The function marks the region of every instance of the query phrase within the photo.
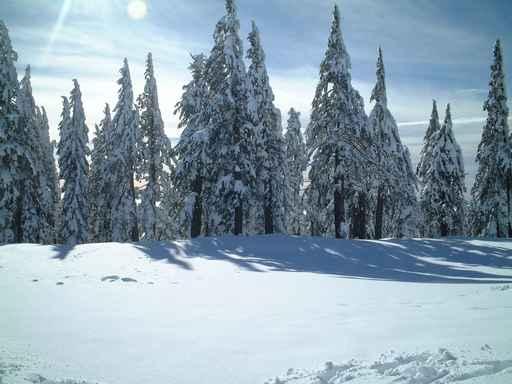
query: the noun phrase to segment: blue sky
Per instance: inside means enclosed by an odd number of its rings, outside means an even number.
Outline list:
[[[60,112],[60,96],[68,94],[72,86],[71,79],[77,78],[81,84],[89,127],[100,120],[104,102],[116,103],[118,70],[125,56],[129,58],[136,95],[142,90],[145,55],[151,50],[155,60],[162,111],[169,136],[178,137],[173,107],[180,97],[182,87],[189,79],[187,68],[191,53],[208,52],[211,47],[214,25],[224,12],[224,0],[147,0],[148,13],[143,19],[133,20],[127,10],[131,0],[1,0],[0,14],[9,28],[14,46],[19,55],[19,74],[27,63],[32,65],[34,91],[37,103],[48,108],[54,138]],[[337,2],[341,10],[344,36],[353,64],[352,74],[354,85],[365,98],[367,111],[371,109],[369,97],[375,78],[375,62],[378,45],[383,46],[386,68],[390,108],[399,122],[403,141],[410,145],[414,158],[419,148],[430,112],[432,99],[437,98],[442,112],[445,103],[451,102],[456,134],[465,152],[468,171],[472,173],[474,152],[479,139],[484,113],[481,108],[487,92],[492,45],[497,37],[502,38],[507,70],[512,64],[512,1],[422,0],[344,0]],[[278,106],[285,112],[292,106],[302,111],[304,124],[308,119],[310,105],[317,80],[318,66],[325,50],[333,4],[333,0],[237,0],[244,41],[253,18],[259,26],[267,55],[267,63]]]

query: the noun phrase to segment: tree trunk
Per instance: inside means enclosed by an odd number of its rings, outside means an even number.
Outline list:
[[[202,227],[202,218],[203,214],[202,209],[202,183],[203,185],[202,177],[198,176],[194,181],[192,189],[196,196],[192,214],[191,229],[191,238],[196,238],[201,235]]]
[[[512,214],[511,210],[512,210],[511,204],[512,182],[512,175],[508,175],[507,180],[507,212],[508,216],[507,220],[508,224],[508,237],[512,239],[512,224],[511,220],[512,220],[511,214]]]
[[[234,218],[234,235],[238,236],[242,234],[243,232],[243,209],[241,201],[237,207],[235,207]]]
[[[382,186],[379,186],[378,193],[376,210],[375,227],[375,239],[381,239],[382,237],[383,223],[383,214],[385,202],[385,197],[384,195]]]
[[[135,210],[135,215],[133,219],[132,227],[130,231],[130,237],[132,242],[137,242],[140,240],[139,236],[138,227],[138,223],[136,211]],[[130,178],[130,189],[132,194],[133,200],[132,205],[133,203],[133,207],[136,207],[135,192],[136,194],[133,176],[131,177]]]
[[[22,215],[23,207],[23,198],[25,187],[24,182],[20,182],[20,192],[16,199],[16,208],[13,220],[13,231],[15,243],[22,243],[23,241]]]
[[[272,183],[269,183],[269,187],[268,188],[269,194],[268,199],[264,199],[266,200],[264,210],[264,216],[265,234],[274,234],[273,215],[272,204],[273,198]]]
[[[440,225],[440,229],[441,237],[447,237],[449,233],[449,228],[447,223],[443,220]]]

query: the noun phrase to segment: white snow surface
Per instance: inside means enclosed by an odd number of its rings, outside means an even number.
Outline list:
[[[215,238],[165,243],[95,244],[72,247],[24,245],[0,246],[0,384],[137,384],[144,383],[215,384],[284,383],[302,384],[377,383],[433,384],[455,383],[512,384],[512,241],[461,239],[433,240],[343,241],[304,237],[269,236]]]

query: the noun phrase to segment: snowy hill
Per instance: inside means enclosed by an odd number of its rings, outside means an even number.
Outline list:
[[[169,243],[95,244],[70,247],[16,245],[0,246],[0,383],[103,383],[107,384],[172,383],[188,384],[313,383],[383,383],[400,382],[412,384],[439,383],[512,383],[512,241],[472,240],[338,241],[318,238],[273,236],[240,238],[204,239]]]

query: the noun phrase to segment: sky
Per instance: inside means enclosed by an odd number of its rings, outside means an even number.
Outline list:
[[[32,66],[32,81],[36,103],[46,107],[50,120],[52,137],[57,138],[62,95],[69,95],[75,77],[81,86],[88,125],[92,136],[94,124],[100,121],[105,102],[116,105],[119,72],[124,56],[129,60],[135,94],[141,93],[144,83],[144,64],[147,53],[153,52],[161,106],[168,136],[172,138],[180,137],[174,107],[190,77],[188,70],[191,54],[208,53],[212,46],[214,26],[224,12],[224,0],[0,0],[0,16],[9,28],[14,48],[18,53],[18,73],[21,78],[27,63]],[[372,111],[369,99],[375,80],[375,65],[378,46],[383,47],[386,69],[389,107],[399,124],[402,139],[410,148],[415,163],[419,152],[434,98],[438,101],[442,120],[446,103],[451,103],[455,134],[463,149],[470,185],[475,173],[474,158],[485,116],[482,106],[487,95],[492,48],[497,37],[502,39],[507,74],[512,64],[512,2],[505,0],[470,1],[462,0],[341,0],[336,2],[341,10],[343,32],[347,48],[351,56],[353,85],[364,96],[367,112]],[[318,68],[324,54],[330,28],[333,0],[237,0],[242,36],[247,47],[247,37],[252,19],[256,22],[261,32],[271,84],[285,122],[287,111],[292,107],[302,112],[304,127],[308,122],[311,103],[318,78]],[[510,77],[506,83],[510,90]]]

